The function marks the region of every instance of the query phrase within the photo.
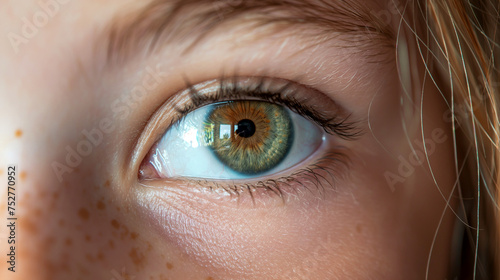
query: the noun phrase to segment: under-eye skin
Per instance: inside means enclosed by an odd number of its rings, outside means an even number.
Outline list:
[[[342,141],[354,141],[360,132],[346,111],[324,94],[294,82],[270,78],[237,77],[230,79],[220,79],[194,85],[188,85],[188,89],[177,94],[173,105],[167,101],[164,107],[175,107],[178,115],[169,116],[170,123],[157,138],[158,140],[151,148],[143,160],[139,172],[139,181],[184,181],[186,185],[213,190],[221,189],[232,194],[240,194],[247,191],[251,194],[258,189],[266,190],[281,196],[285,187],[291,191],[312,186],[321,189],[332,187],[336,177],[341,175],[348,160]]]

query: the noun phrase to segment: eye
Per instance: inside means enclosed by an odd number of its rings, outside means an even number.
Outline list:
[[[301,187],[316,186],[320,188],[333,185],[335,176],[344,172],[347,162],[345,141],[356,139],[360,132],[356,125],[348,120],[351,116],[344,108],[318,90],[292,81],[275,78],[249,77],[218,78],[194,85],[187,83],[188,88],[170,97],[152,116],[139,140],[139,147],[150,145],[149,150],[137,152],[144,155],[138,171],[139,180],[160,186],[165,182],[182,181],[205,190],[219,190],[238,194],[249,191],[253,199],[255,190],[270,191],[282,197],[285,190],[293,191]]]
[[[189,177],[194,178],[219,179],[230,179],[234,180],[259,177],[275,174],[291,168],[311,156],[321,145],[324,139],[324,132],[317,125],[294,112],[284,106],[264,101],[248,100],[238,100],[217,103],[199,108],[187,114],[175,125],[170,128],[154,147],[147,160],[161,178]]]

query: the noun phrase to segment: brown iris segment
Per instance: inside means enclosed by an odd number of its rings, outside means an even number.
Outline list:
[[[245,174],[256,174],[265,172],[270,170],[279,164],[287,154],[292,144],[293,138],[293,126],[288,111],[281,106],[261,101],[232,101],[219,104],[209,113],[204,125],[204,139],[205,145],[209,146],[220,161],[235,171]]]

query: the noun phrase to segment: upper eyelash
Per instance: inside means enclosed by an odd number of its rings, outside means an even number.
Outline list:
[[[349,121],[350,116],[343,118],[336,116],[329,118],[320,112],[290,96],[285,96],[281,94],[289,87],[293,85],[290,81],[285,86],[273,92],[263,89],[265,79],[263,78],[251,89],[238,86],[237,77],[232,77],[233,83],[227,85],[225,81],[228,79],[221,79],[216,94],[202,94],[185,78],[191,99],[191,103],[181,108],[175,108],[180,116],[171,123],[174,124],[179,123],[186,115],[203,106],[224,101],[237,101],[246,98],[257,98],[275,104],[281,105],[286,107],[305,118],[311,120],[324,129],[327,134],[336,135],[344,139],[355,139],[363,133],[357,127],[355,123]]]

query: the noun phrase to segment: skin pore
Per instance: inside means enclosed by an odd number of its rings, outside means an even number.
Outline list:
[[[373,17],[346,17],[331,26],[328,15],[313,24],[292,20],[298,13],[281,7],[267,12],[282,21],[270,22],[256,6],[253,13],[233,14],[222,7],[238,7],[234,2],[194,3],[176,11],[172,26],[160,37],[151,36],[146,19],[172,7],[174,1],[156,1],[154,5],[129,1],[59,1],[51,17],[28,38],[23,37],[23,18],[32,21],[35,14],[44,10],[37,1],[5,2],[0,27],[4,34],[16,33],[25,39],[13,44],[12,36],[0,41],[3,132],[0,174],[5,177],[7,164],[14,163],[19,169],[17,194],[18,228],[16,273],[9,272],[5,261],[0,262],[0,279],[126,279],[426,279],[443,279],[447,278],[455,217],[450,208],[457,202],[450,199],[455,179],[451,125],[447,120],[447,108],[432,80],[426,76],[410,32],[397,34],[400,17],[390,1],[370,1],[361,3]],[[189,95],[179,93],[188,88],[187,81],[195,86],[214,79],[233,77],[266,77],[291,81],[316,90],[342,108],[362,133],[352,140],[329,134],[327,144],[311,158],[318,160],[327,150],[341,155],[339,161],[329,162],[330,170],[319,188],[312,180],[282,188],[283,197],[262,189],[232,196],[221,189],[210,192],[187,180],[140,180],[138,175],[145,157],[178,115],[176,107],[189,102]],[[210,11],[221,18],[208,30],[204,24],[188,24],[201,11]],[[395,47],[397,35],[404,39],[409,51],[407,58]],[[328,112],[315,97],[305,90],[296,94],[311,99],[312,106]],[[333,0],[330,8],[316,9],[316,13],[345,11]],[[362,18],[369,18],[375,27],[356,30],[354,26],[367,25]],[[405,81],[408,68],[413,80],[402,86],[400,80]],[[5,193],[0,202],[0,209],[7,209]],[[312,161],[306,161],[291,169],[306,167]],[[408,108],[401,110],[402,95]],[[7,228],[1,227],[2,236],[7,236]],[[2,257],[7,240],[2,239]],[[422,156],[415,161],[415,151]],[[428,150],[424,154],[423,139]]]

